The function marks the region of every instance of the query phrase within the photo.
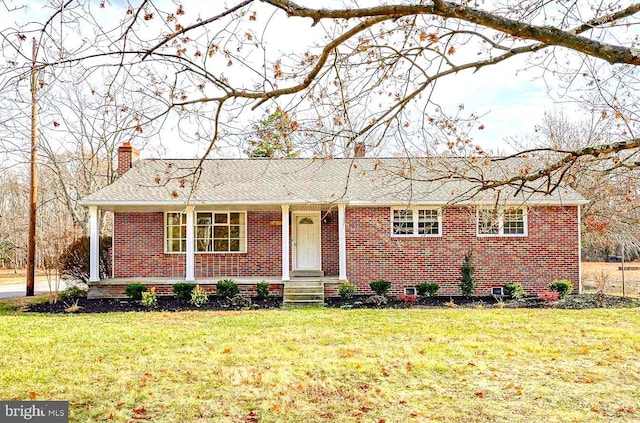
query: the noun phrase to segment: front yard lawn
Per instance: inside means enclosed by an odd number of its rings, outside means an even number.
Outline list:
[[[70,400],[70,422],[116,421],[191,422],[314,422],[321,421],[405,422],[444,421],[448,422],[637,421],[640,415],[640,314],[637,309],[541,310],[505,309],[347,310],[296,309],[236,312],[166,312],[69,315],[13,314],[0,317],[0,400]]]

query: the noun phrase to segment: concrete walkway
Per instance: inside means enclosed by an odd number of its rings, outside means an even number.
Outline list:
[[[0,284],[0,298],[22,297],[26,295],[26,282],[15,284]],[[34,290],[36,295],[41,294],[49,294],[49,286],[47,281],[36,281],[35,283]],[[59,285],[58,290],[62,291],[66,288],[66,284],[62,281]],[[52,287],[56,288],[55,287],[55,282],[52,281]]]

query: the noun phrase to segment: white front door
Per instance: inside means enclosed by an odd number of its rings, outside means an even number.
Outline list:
[[[293,264],[294,270],[321,270],[321,231],[320,212],[293,213],[294,226],[293,224]]]

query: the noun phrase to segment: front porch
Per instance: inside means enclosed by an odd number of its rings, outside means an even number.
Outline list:
[[[241,285],[251,286],[262,280],[284,287],[284,282],[305,277],[322,278],[325,274],[342,281],[347,280],[345,203],[310,204],[306,204],[235,207],[242,211],[229,213],[236,216],[235,233],[217,223],[218,214],[225,218],[229,206],[187,206],[179,212],[162,209],[110,208],[114,213],[114,226],[110,278],[100,281],[99,264],[99,218],[101,209],[90,205],[90,287],[96,287],[140,282],[158,285],[158,292],[166,290],[160,288],[179,282],[197,283],[208,286],[222,279],[234,279]],[[185,217],[180,223],[169,223],[176,215]],[[216,221],[203,226],[202,216]],[[222,229],[227,238],[219,239],[218,229]],[[217,241],[226,248],[219,251]]]
[[[256,285],[260,282],[268,282],[270,295],[284,297],[284,302],[301,303],[323,303],[324,298],[337,295],[337,289],[340,282],[339,277],[295,277],[283,282],[280,276],[272,276],[268,277],[227,277],[238,284],[241,293],[252,296],[256,295]],[[89,298],[126,298],[125,290],[127,285],[135,283],[146,285],[149,289],[154,286],[157,296],[173,296],[173,284],[186,282],[183,278],[144,277],[129,277],[127,278],[110,278],[89,283]],[[216,285],[219,280],[225,278],[204,278],[188,282],[200,285],[206,292],[215,293]],[[307,287],[319,286],[320,291],[308,292]]]

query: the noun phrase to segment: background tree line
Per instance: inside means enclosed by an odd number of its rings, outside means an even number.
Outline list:
[[[407,174],[411,167],[424,165],[416,157],[460,157],[468,159],[468,167],[440,165],[433,180],[465,179],[477,182],[477,192],[507,187],[526,192],[550,192],[567,183],[593,201],[584,212],[585,242],[601,245],[609,243],[636,245],[637,169],[640,165],[638,86],[640,3],[630,1],[528,2],[419,1],[330,3],[326,8],[312,2],[281,0],[241,0],[225,3],[143,0],[128,3],[88,0],[34,2],[2,1],[7,17],[0,32],[3,61],[0,65],[0,152],[3,156],[0,246],[18,259],[24,234],[20,234],[25,175],[24,166],[29,150],[26,136],[29,126],[27,76],[32,71],[31,40],[36,39],[43,186],[39,206],[41,240],[74,238],[86,230],[86,212],[76,204],[81,197],[113,180],[113,151],[122,140],[163,153],[163,146],[176,143],[193,146],[201,158],[224,154],[269,157],[313,156],[318,158],[351,157],[355,143],[363,143],[370,155],[405,157],[402,168],[389,171]],[[461,105],[451,106],[444,82],[464,77],[465,84],[482,84],[488,70],[510,66],[544,82],[555,101],[587,118],[579,123],[557,115],[540,124],[538,133],[518,140],[506,140],[490,149],[474,141],[480,131],[492,124],[491,117]],[[522,163],[510,169],[499,152]],[[498,178],[484,168],[505,165]]]

